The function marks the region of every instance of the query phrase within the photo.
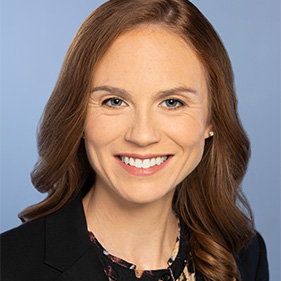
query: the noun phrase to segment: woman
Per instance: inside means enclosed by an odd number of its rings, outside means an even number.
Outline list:
[[[2,235],[2,280],[196,280],[268,280],[268,274],[265,245],[259,234],[255,233],[251,211],[240,188],[240,184],[246,170],[250,152],[248,139],[240,123],[237,112],[232,70],[229,58],[218,36],[208,21],[193,4],[185,0],[111,0],[95,10],[83,23],[72,42],[65,58],[57,83],[44,112],[38,137],[39,159],[32,173],[32,183],[41,192],[47,192],[49,196],[42,202],[26,209],[19,215],[25,224]]]

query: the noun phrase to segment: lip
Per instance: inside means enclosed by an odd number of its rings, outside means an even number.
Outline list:
[[[121,154],[115,155],[115,157],[124,156],[131,157],[136,159],[137,158],[142,160],[147,159],[160,157],[167,156],[173,156],[170,154],[141,154],[143,155],[136,154],[132,154],[124,153],[126,154]]]
[[[144,155],[130,154],[120,154],[115,156],[115,158],[120,166],[127,172],[132,175],[137,176],[150,176],[158,172],[164,168],[170,161],[173,157],[173,155],[167,154],[148,154]],[[147,168],[139,168],[128,165],[124,163],[120,160],[119,156],[125,156],[139,159],[144,160],[142,159],[147,159],[159,157],[168,156],[168,159],[164,162],[162,164]]]

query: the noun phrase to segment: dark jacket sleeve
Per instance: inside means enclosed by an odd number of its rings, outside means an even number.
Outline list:
[[[263,239],[258,232],[253,239],[249,246],[245,247],[240,253],[236,260],[238,268],[239,269],[242,281],[269,281],[269,275],[267,258],[266,247]]]

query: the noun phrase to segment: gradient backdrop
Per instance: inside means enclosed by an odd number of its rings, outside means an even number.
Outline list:
[[[56,81],[66,51],[77,29],[88,14],[104,1],[90,0],[24,0],[1,0],[1,150],[1,232],[21,224],[16,214],[27,206],[43,199],[44,195],[39,194],[31,184],[29,174],[37,158],[36,143],[36,127],[41,114]],[[194,0],[193,2],[201,10],[214,26],[222,38],[232,60],[236,81],[240,116],[252,143],[252,155],[248,172],[243,183],[243,187],[255,214],[256,226],[266,241],[270,265],[271,281],[280,280],[280,2],[276,0]]]

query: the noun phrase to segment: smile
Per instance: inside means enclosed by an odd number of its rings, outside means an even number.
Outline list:
[[[119,156],[119,158],[124,164],[129,165],[133,167],[147,169],[151,167],[158,166],[165,162],[168,158],[168,156],[160,156],[146,159],[142,159],[125,156]]]
[[[115,157],[117,159],[120,166],[127,172],[132,175],[137,176],[150,176],[155,174],[162,170],[170,161],[173,157],[173,155],[148,155],[144,156],[134,155],[119,155]]]

